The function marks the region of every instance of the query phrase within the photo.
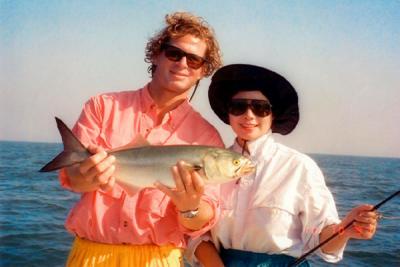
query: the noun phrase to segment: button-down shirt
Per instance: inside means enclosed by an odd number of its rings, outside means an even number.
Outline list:
[[[166,145],[175,144],[206,145],[222,147],[223,143],[216,129],[191,107],[187,100],[171,111],[165,114],[160,124],[157,123],[156,107],[147,86],[139,90],[104,94],[92,98],[86,103],[78,121],[73,129],[74,133],[84,145],[94,144],[107,149],[117,148],[129,144],[141,134],[152,145]],[[75,235],[96,242],[118,244],[126,243],[131,244],[152,244],[161,245],[169,243],[179,247],[185,247],[187,236],[198,236],[211,228],[215,222],[215,217],[203,228],[197,231],[189,231],[178,223],[177,213],[169,197],[155,188],[144,188],[132,196],[125,193],[126,192],[116,183],[111,191],[99,190],[82,194],[81,198],[71,211],[66,221],[66,228]],[[205,200],[209,202],[214,209],[217,216],[219,213],[217,199],[211,190],[206,190]],[[69,188],[69,181],[64,169],[60,173],[60,181],[64,187]]]
[[[273,254],[286,254],[294,257],[298,257],[319,244],[319,234],[325,226],[340,222],[333,197],[326,185],[321,171],[314,161],[307,156],[274,141],[272,134],[269,133],[253,141],[247,142],[250,157],[256,165],[256,172],[250,175],[242,177],[238,183],[232,182],[220,185],[221,205],[221,217],[218,223],[211,231],[213,240],[216,245],[239,250]],[[327,261],[336,262],[342,258],[343,250],[339,251],[336,255],[327,255],[318,250],[317,253]],[[201,240],[196,238],[189,247],[188,254],[189,258],[193,257],[193,250]],[[236,142],[230,149],[240,153],[242,149]],[[204,236],[203,240],[210,239]]]

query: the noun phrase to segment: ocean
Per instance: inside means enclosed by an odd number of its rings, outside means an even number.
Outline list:
[[[56,173],[38,173],[41,167],[62,150],[62,144],[18,142],[0,142],[0,266],[64,266],[73,238],[64,228],[64,222],[69,210],[79,198],[79,195],[62,189],[59,185]],[[353,206],[365,203],[376,204],[394,192],[400,190],[400,158],[382,158],[310,154],[325,174],[327,184],[334,196],[340,217],[344,216]],[[400,197],[395,197],[379,209],[384,216],[373,239],[368,241],[352,240],[348,243],[343,260],[335,265],[324,262],[315,256],[311,256],[310,260],[313,266],[400,266]]]

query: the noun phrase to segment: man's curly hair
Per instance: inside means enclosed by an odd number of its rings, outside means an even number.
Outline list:
[[[205,76],[208,77],[217,69],[222,65],[221,54],[218,43],[215,37],[215,33],[205,20],[190,13],[186,12],[177,12],[170,14],[165,15],[165,21],[167,26],[150,39],[146,46],[146,53],[145,62],[152,64],[149,66],[148,71],[152,77],[156,69],[156,66],[152,60],[162,52],[162,45],[168,43],[171,39],[175,39],[190,34],[205,41],[207,48],[205,55],[206,62],[205,62],[203,67]]]

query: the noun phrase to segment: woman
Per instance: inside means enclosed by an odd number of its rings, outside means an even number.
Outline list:
[[[329,242],[316,252],[323,259],[330,262],[338,262],[341,258],[347,241],[352,238],[361,239],[370,239],[374,235],[377,224],[377,214],[371,211],[372,205],[362,205],[351,210],[343,220],[339,220],[333,197],[326,185],[321,171],[312,159],[305,155],[274,141],[272,133],[289,134],[296,126],[299,119],[298,99],[296,91],[288,81],[278,74],[267,69],[252,65],[236,64],[226,66],[217,71],[213,77],[209,90],[209,98],[212,109],[223,122],[230,124],[237,137],[231,149],[249,156],[257,166],[256,172],[242,178],[238,181],[220,185],[221,204],[222,210],[218,224],[211,230],[211,235],[192,241],[188,255],[194,262],[198,261],[205,266],[277,266],[285,266],[294,262],[295,258],[315,247],[336,232],[340,232],[339,236]],[[355,222],[351,228],[342,230],[354,218]],[[309,262],[304,261],[301,266],[309,266]]]

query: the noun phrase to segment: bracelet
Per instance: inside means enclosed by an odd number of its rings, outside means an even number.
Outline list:
[[[188,218],[193,218],[197,216],[199,212],[199,210],[197,207],[195,210],[179,211],[179,213],[183,216],[181,217]]]

